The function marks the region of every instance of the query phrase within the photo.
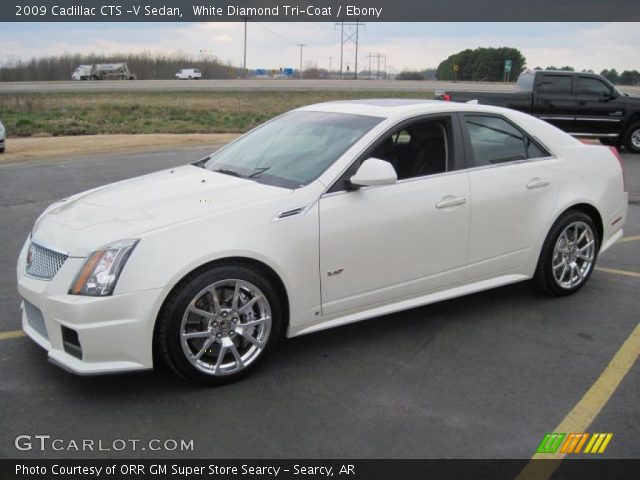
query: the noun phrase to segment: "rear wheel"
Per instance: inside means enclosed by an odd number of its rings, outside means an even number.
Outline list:
[[[158,321],[157,344],[161,357],[178,374],[188,379],[211,385],[227,383],[240,379],[254,370],[277,341],[282,321],[281,306],[276,290],[260,273],[242,265],[226,265],[213,268],[186,279],[182,286],[168,299]]]
[[[636,153],[640,153],[640,122],[634,124],[629,128],[625,137],[625,147],[630,151]]]
[[[544,292],[556,296],[568,295],[576,292],[587,282],[593,270],[599,248],[598,232],[592,219],[583,212],[573,210],[567,212],[558,219],[551,229],[546,239],[541,252],[534,280],[537,287]]]

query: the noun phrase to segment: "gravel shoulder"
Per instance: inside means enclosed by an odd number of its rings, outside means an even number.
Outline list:
[[[63,157],[121,151],[142,150],[161,150],[165,148],[216,146],[227,143],[236,138],[239,134],[142,134],[138,135],[91,135],[87,136],[11,138],[7,141],[7,151],[0,156],[0,164],[13,163],[31,160],[58,159]]]

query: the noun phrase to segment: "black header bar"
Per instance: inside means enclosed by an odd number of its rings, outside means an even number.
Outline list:
[[[244,21],[246,17],[250,22],[336,22],[340,21],[395,22],[513,21],[532,22],[619,21],[623,22],[640,21],[640,10],[636,0],[393,0],[202,0],[1,0],[0,5],[0,22],[187,22]]]

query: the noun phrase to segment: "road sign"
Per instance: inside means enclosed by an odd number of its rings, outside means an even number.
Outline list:
[[[255,75],[258,76],[262,76],[267,75],[267,73],[266,69],[256,69],[255,71]]]
[[[287,67],[283,69],[284,76],[285,75],[289,77],[293,76],[294,72],[294,69],[289,67]]]
[[[459,66],[458,64],[454,64],[453,66],[453,70],[454,72],[458,72],[459,70]]]
[[[512,60],[507,59],[505,62],[504,66],[505,72],[510,72],[512,68]]]

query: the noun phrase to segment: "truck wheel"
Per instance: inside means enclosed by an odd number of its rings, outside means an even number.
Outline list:
[[[625,147],[631,152],[640,153],[640,121],[630,126],[625,137]]]

